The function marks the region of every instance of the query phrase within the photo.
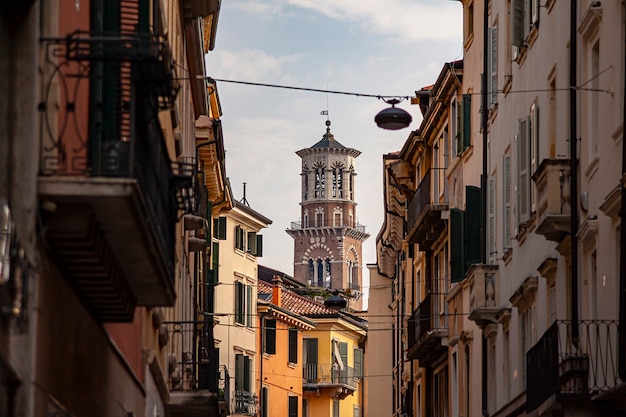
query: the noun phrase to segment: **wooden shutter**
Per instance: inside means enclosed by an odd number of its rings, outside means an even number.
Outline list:
[[[241,233],[242,230],[240,226],[238,225],[236,226],[235,227],[235,248],[241,250],[243,245],[243,243]]]
[[[269,417],[268,409],[269,393],[269,389],[268,387],[264,387],[262,388],[261,399],[261,417]]]
[[[503,195],[504,199],[503,234],[503,244],[505,249],[511,248],[512,231],[511,226],[512,215],[511,196],[512,181],[511,174],[511,158],[510,154],[505,154],[503,157],[503,184],[504,190]]]
[[[256,252],[253,254],[257,257],[262,257],[263,255],[263,236],[258,234],[256,236]]]
[[[531,109],[529,128],[529,141],[530,167],[529,176],[531,177],[537,171],[539,164],[539,107],[534,103]],[[537,188],[535,183],[533,180],[529,180],[530,194],[530,208],[531,212],[536,212]]]
[[[247,285],[245,286],[246,294],[246,324],[249,328],[254,326],[253,320],[252,297],[252,286]]]
[[[459,209],[450,209],[450,252],[451,274],[451,282],[457,282],[462,281],[464,277],[464,225],[464,212]]]
[[[225,240],[226,238],[226,224],[227,218],[222,216],[216,219],[214,219],[214,226],[213,237],[219,240]]]
[[[529,148],[528,127],[529,123],[528,117],[527,117],[520,120],[519,124],[518,145],[517,143],[518,155],[518,225],[528,220],[529,218],[529,188],[530,184],[529,167],[529,159],[530,155]]]
[[[455,143],[456,145],[456,154],[457,156],[461,154],[463,150],[462,144],[463,130],[462,125],[463,127],[463,106],[462,101],[456,101],[456,121],[455,119],[456,127]]]
[[[489,264],[495,264],[497,259],[496,242],[495,223],[496,201],[496,195],[495,197],[496,189],[496,178],[492,176],[488,178],[488,247],[488,256]]]
[[[265,347],[264,352],[270,354],[276,354],[276,320],[272,319],[264,319],[265,329]]]
[[[235,390],[243,390],[244,378],[244,359],[243,354],[235,354]]]
[[[481,220],[482,202],[481,189],[473,186],[466,186],[466,209],[464,221],[465,227],[465,268],[462,275],[466,273],[471,265],[481,263],[481,254],[483,246],[481,235]]]
[[[318,364],[318,338],[309,338],[304,340],[306,341],[306,359],[305,363],[310,364]]]
[[[235,320],[237,323],[244,324],[243,308],[244,304],[244,290],[242,282],[236,281],[235,284]]]
[[[525,21],[524,12],[524,0],[512,0],[513,4],[512,22],[513,34],[513,45],[518,47],[522,46],[525,38],[524,21]]]
[[[346,342],[339,342],[339,351],[341,359],[345,367],[349,366],[348,365],[348,346]]]
[[[253,255],[257,254],[256,253],[256,243],[257,241],[256,236],[257,236],[255,232],[248,232],[247,235],[247,252]]]
[[[363,350],[359,348],[355,348],[353,354],[354,352],[354,362],[355,376],[359,378],[363,378]]]
[[[288,361],[291,363],[298,363],[298,330],[291,328],[288,335],[289,336],[288,347]]]
[[[463,151],[469,147],[471,143],[471,94],[463,94],[463,125],[462,127],[463,131]]]
[[[219,282],[219,248],[220,246],[218,242],[213,242],[212,247],[211,261],[212,283],[216,283]]]
[[[497,96],[498,90],[497,85],[498,61],[497,57],[498,49],[498,33],[497,26],[495,26],[490,28],[488,33],[489,35],[490,52],[489,67],[490,84],[489,88],[490,94],[490,105],[495,105],[497,102]]]
[[[243,369],[244,367],[243,374],[243,390],[249,392],[251,391],[251,379],[252,361],[250,357],[244,356],[243,363]]]

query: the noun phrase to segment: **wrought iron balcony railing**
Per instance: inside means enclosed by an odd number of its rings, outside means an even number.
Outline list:
[[[169,338],[167,345],[168,369],[168,388],[173,392],[181,391],[186,392],[203,391],[217,395],[222,390],[222,397],[229,388],[227,369],[218,367],[218,361],[217,352],[214,347],[212,331],[213,327],[211,321],[208,317],[206,321],[187,321],[165,322],[164,326]]]
[[[408,216],[407,225],[408,230],[407,237],[410,242],[417,243],[423,247],[428,248],[434,241],[438,239],[445,226],[441,213],[448,208],[448,192],[447,181],[444,168],[432,168],[427,171],[410,201],[407,211]]]
[[[256,416],[258,409],[258,403],[259,403],[257,395],[251,393],[247,391],[240,390],[236,390],[234,394],[234,406],[233,411],[237,414],[241,414],[251,416]]]
[[[356,375],[355,369],[344,365],[344,369],[339,369],[336,364],[322,364],[308,363],[303,366],[303,382],[305,386],[313,387],[328,386],[344,386],[349,388],[356,389],[357,384],[356,383],[358,375]]]
[[[409,319],[407,335],[408,339],[408,355],[409,359],[416,359],[420,360],[420,365],[425,367],[430,365],[445,348],[442,344],[443,338],[448,334],[448,327],[446,309],[445,293],[431,293],[425,296],[423,300],[415,310]]]
[[[584,320],[578,322],[578,341],[572,337],[572,322],[558,320],[551,325],[541,338],[526,354],[527,366],[527,411],[535,410],[554,394],[557,401],[566,398],[575,401],[577,397],[582,400],[616,387],[621,383],[617,370],[618,324],[617,320]]]

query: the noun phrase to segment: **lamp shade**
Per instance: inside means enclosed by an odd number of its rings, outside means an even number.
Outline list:
[[[395,108],[395,104],[392,104],[392,107],[381,110],[375,117],[375,121],[378,127],[388,130],[397,130],[405,128],[409,126],[412,121],[411,115],[406,111],[400,108]]]

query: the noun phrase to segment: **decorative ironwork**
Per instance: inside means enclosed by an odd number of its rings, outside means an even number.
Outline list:
[[[558,320],[551,325],[541,338],[526,354],[527,366],[527,411],[533,411],[552,395],[557,394],[557,398],[565,396],[584,399],[590,395],[602,393],[618,386],[621,382],[617,372],[617,344],[619,328],[617,320],[584,320],[578,322],[579,337],[576,344],[572,338],[572,322]]]
[[[28,278],[32,268],[25,254],[24,249],[19,241],[9,206],[4,200],[0,198],[0,316],[4,322],[15,325],[15,330],[22,331],[27,321],[26,310],[28,289]]]
[[[213,393],[218,393],[218,389],[225,390],[229,384],[223,379],[228,377],[227,371],[218,367],[217,352],[214,347],[213,336],[213,326],[210,319],[200,321],[187,321],[165,322],[170,336],[170,341],[168,345],[168,359],[169,375],[168,386],[171,391],[192,391],[207,390]]]
[[[234,397],[234,413],[246,415],[251,416],[257,416],[258,403],[259,403],[257,395],[246,391],[240,390],[236,390]]]
[[[198,173],[196,159],[192,157],[178,159],[172,166],[172,180],[173,192],[176,197],[176,206],[185,214],[196,214],[203,194],[203,183],[199,181],[197,177]]]
[[[305,385],[320,385],[333,386],[342,385],[356,389],[358,376],[354,368],[346,366],[341,369],[335,364],[323,364],[309,363],[304,365],[303,370],[303,376]]]

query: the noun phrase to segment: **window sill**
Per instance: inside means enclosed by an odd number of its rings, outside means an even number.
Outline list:
[[[294,369],[297,367],[297,363],[289,362],[288,361],[287,365],[289,368]]]

